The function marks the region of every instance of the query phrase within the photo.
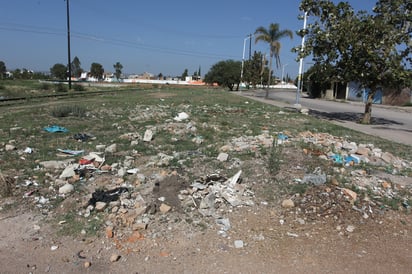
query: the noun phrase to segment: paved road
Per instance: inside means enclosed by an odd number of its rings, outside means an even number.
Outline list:
[[[311,115],[321,118],[327,119],[336,124],[371,135],[379,136],[392,141],[412,146],[412,108],[408,107],[394,107],[378,105],[373,105],[372,110],[372,125],[366,125],[357,123],[361,118],[364,111],[364,104],[357,102],[344,102],[328,101],[317,99],[313,99],[303,96],[299,101],[302,107],[310,110]],[[296,100],[296,92],[288,90],[274,90],[270,92],[268,100],[264,99],[265,91],[246,91],[238,92],[237,94],[251,98],[260,101],[282,107],[294,107]]]

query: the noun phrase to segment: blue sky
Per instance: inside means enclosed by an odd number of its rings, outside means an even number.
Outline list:
[[[113,64],[120,62],[123,66],[123,73],[140,73],[147,72],[166,75],[181,75],[186,68],[190,74],[200,69],[203,76],[215,62],[229,59],[242,60],[243,47],[246,43],[246,59],[249,53],[249,39],[244,40],[248,34],[253,33],[260,26],[268,27],[270,23],[279,23],[281,29],[289,29],[294,32],[302,27],[304,21],[298,20],[300,0],[219,0],[197,1],[180,0],[176,1],[149,1],[127,0],[110,1],[102,0],[70,0],[71,58],[78,57],[84,70],[89,70],[92,62],[101,63],[106,71],[113,71]],[[67,64],[67,29],[66,2],[62,0],[1,0],[0,19],[0,60],[4,61],[8,69],[24,68],[39,71],[47,71],[56,63]],[[293,39],[285,38],[281,40],[282,46],[280,55],[285,73],[295,77],[298,73],[298,63],[295,55],[290,49],[301,44],[301,38],[295,35]],[[349,1],[355,9],[364,9],[370,11],[374,5],[375,0]],[[268,46],[262,43],[255,44],[252,40],[252,50],[268,53]],[[275,74],[280,76],[282,69],[275,69]]]

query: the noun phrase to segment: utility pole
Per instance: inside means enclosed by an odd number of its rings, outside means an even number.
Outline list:
[[[295,103],[296,107],[300,107],[300,101],[299,103],[302,83],[303,62],[303,57],[301,57],[300,60],[299,70],[298,79],[298,84],[296,94],[296,101]],[[307,13],[305,10],[304,17],[303,29],[306,30],[307,20]],[[305,42],[305,35],[303,35],[302,39],[301,48],[301,52],[305,51],[304,50]]]
[[[250,41],[249,46],[249,62],[251,59],[251,54],[252,40],[252,34],[250,34],[249,37]]]
[[[69,7],[69,0],[66,0],[67,8],[67,32],[68,50],[68,78],[69,78],[68,82],[69,86],[69,91],[71,88],[71,74],[72,76],[71,69],[71,62],[70,45],[70,24]]]

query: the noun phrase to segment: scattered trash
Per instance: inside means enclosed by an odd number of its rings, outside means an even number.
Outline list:
[[[73,138],[78,141],[85,142],[89,140],[90,139],[96,138],[94,136],[89,134],[83,133],[77,133],[73,135]]]
[[[110,190],[106,191],[102,190],[97,190],[93,193],[92,194],[92,198],[89,200],[88,205],[90,205],[95,206],[97,202],[103,202],[107,203],[115,201],[119,199],[120,195],[121,194],[129,191],[128,188],[124,187],[120,187]]]
[[[29,154],[33,153],[33,149],[29,147],[26,147],[24,151],[24,153]]]
[[[62,149],[57,149],[58,151],[62,153],[71,155],[75,156],[81,154],[85,153],[84,152],[84,150],[78,150]]]
[[[174,120],[179,122],[185,120],[189,118],[189,115],[187,113],[183,112],[179,113],[174,119]]]
[[[63,133],[69,132],[69,130],[63,127],[56,125],[51,125],[53,126],[44,127],[43,129],[48,132],[52,133],[61,132],[65,132]]]

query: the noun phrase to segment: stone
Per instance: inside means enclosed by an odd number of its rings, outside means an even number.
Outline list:
[[[66,183],[68,184],[66,184],[59,188],[59,194],[66,194],[70,193],[74,191],[74,186],[70,184]]]
[[[105,148],[105,152],[108,153],[115,153],[117,150],[117,144],[113,144]]]
[[[149,129],[147,129],[144,134],[143,141],[146,142],[150,142],[153,138],[153,131]]]
[[[326,182],[326,174],[306,174],[303,179],[302,182],[302,183],[306,184],[321,185],[325,184]]]
[[[352,233],[355,229],[356,228],[352,225],[348,225],[346,228],[346,230],[347,232]]]
[[[244,242],[241,240],[235,240],[234,243],[235,248],[243,248],[244,246]]]
[[[105,231],[107,239],[108,238],[113,238],[114,234],[113,229],[113,227],[109,226],[110,227],[106,227]]]
[[[170,211],[171,210],[171,206],[168,205],[164,203],[162,203],[159,208],[160,212],[162,213],[166,213]]]
[[[288,199],[286,199],[282,201],[282,207],[285,208],[293,208],[295,205],[293,201],[294,200]]]
[[[112,254],[110,257],[110,262],[116,262],[122,257],[118,254]]]
[[[370,153],[370,149],[366,147],[358,147],[357,151],[354,153],[359,155],[368,156]]]
[[[11,151],[16,149],[16,147],[15,146],[10,144],[6,144],[5,146],[5,150],[7,151]]]
[[[80,166],[77,164],[70,164],[72,165],[68,165],[63,171],[59,177],[60,179],[64,179],[72,177],[76,175],[75,170]]]
[[[97,203],[96,201],[95,209],[98,211],[102,211],[106,208],[107,204],[107,203],[99,201]]]
[[[352,201],[356,201],[357,197],[357,193],[349,189],[345,188],[343,188],[342,191],[345,195],[349,196]]]
[[[103,145],[99,144],[101,145],[96,145],[96,150],[99,151],[104,151],[106,147],[106,145]]]
[[[217,156],[217,160],[221,161],[219,162],[224,162],[228,160],[229,155],[226,153],[222,152]]]
[[[381,158],[381,159],[387,163],[393,163],[395,159],[394,155],[388,152],[384,152],[386,153],[382,153]]]
[[[84,266],[85,268],[89,268],[91,266],[91,262],[87,261],[85,263],[84,261]]]

